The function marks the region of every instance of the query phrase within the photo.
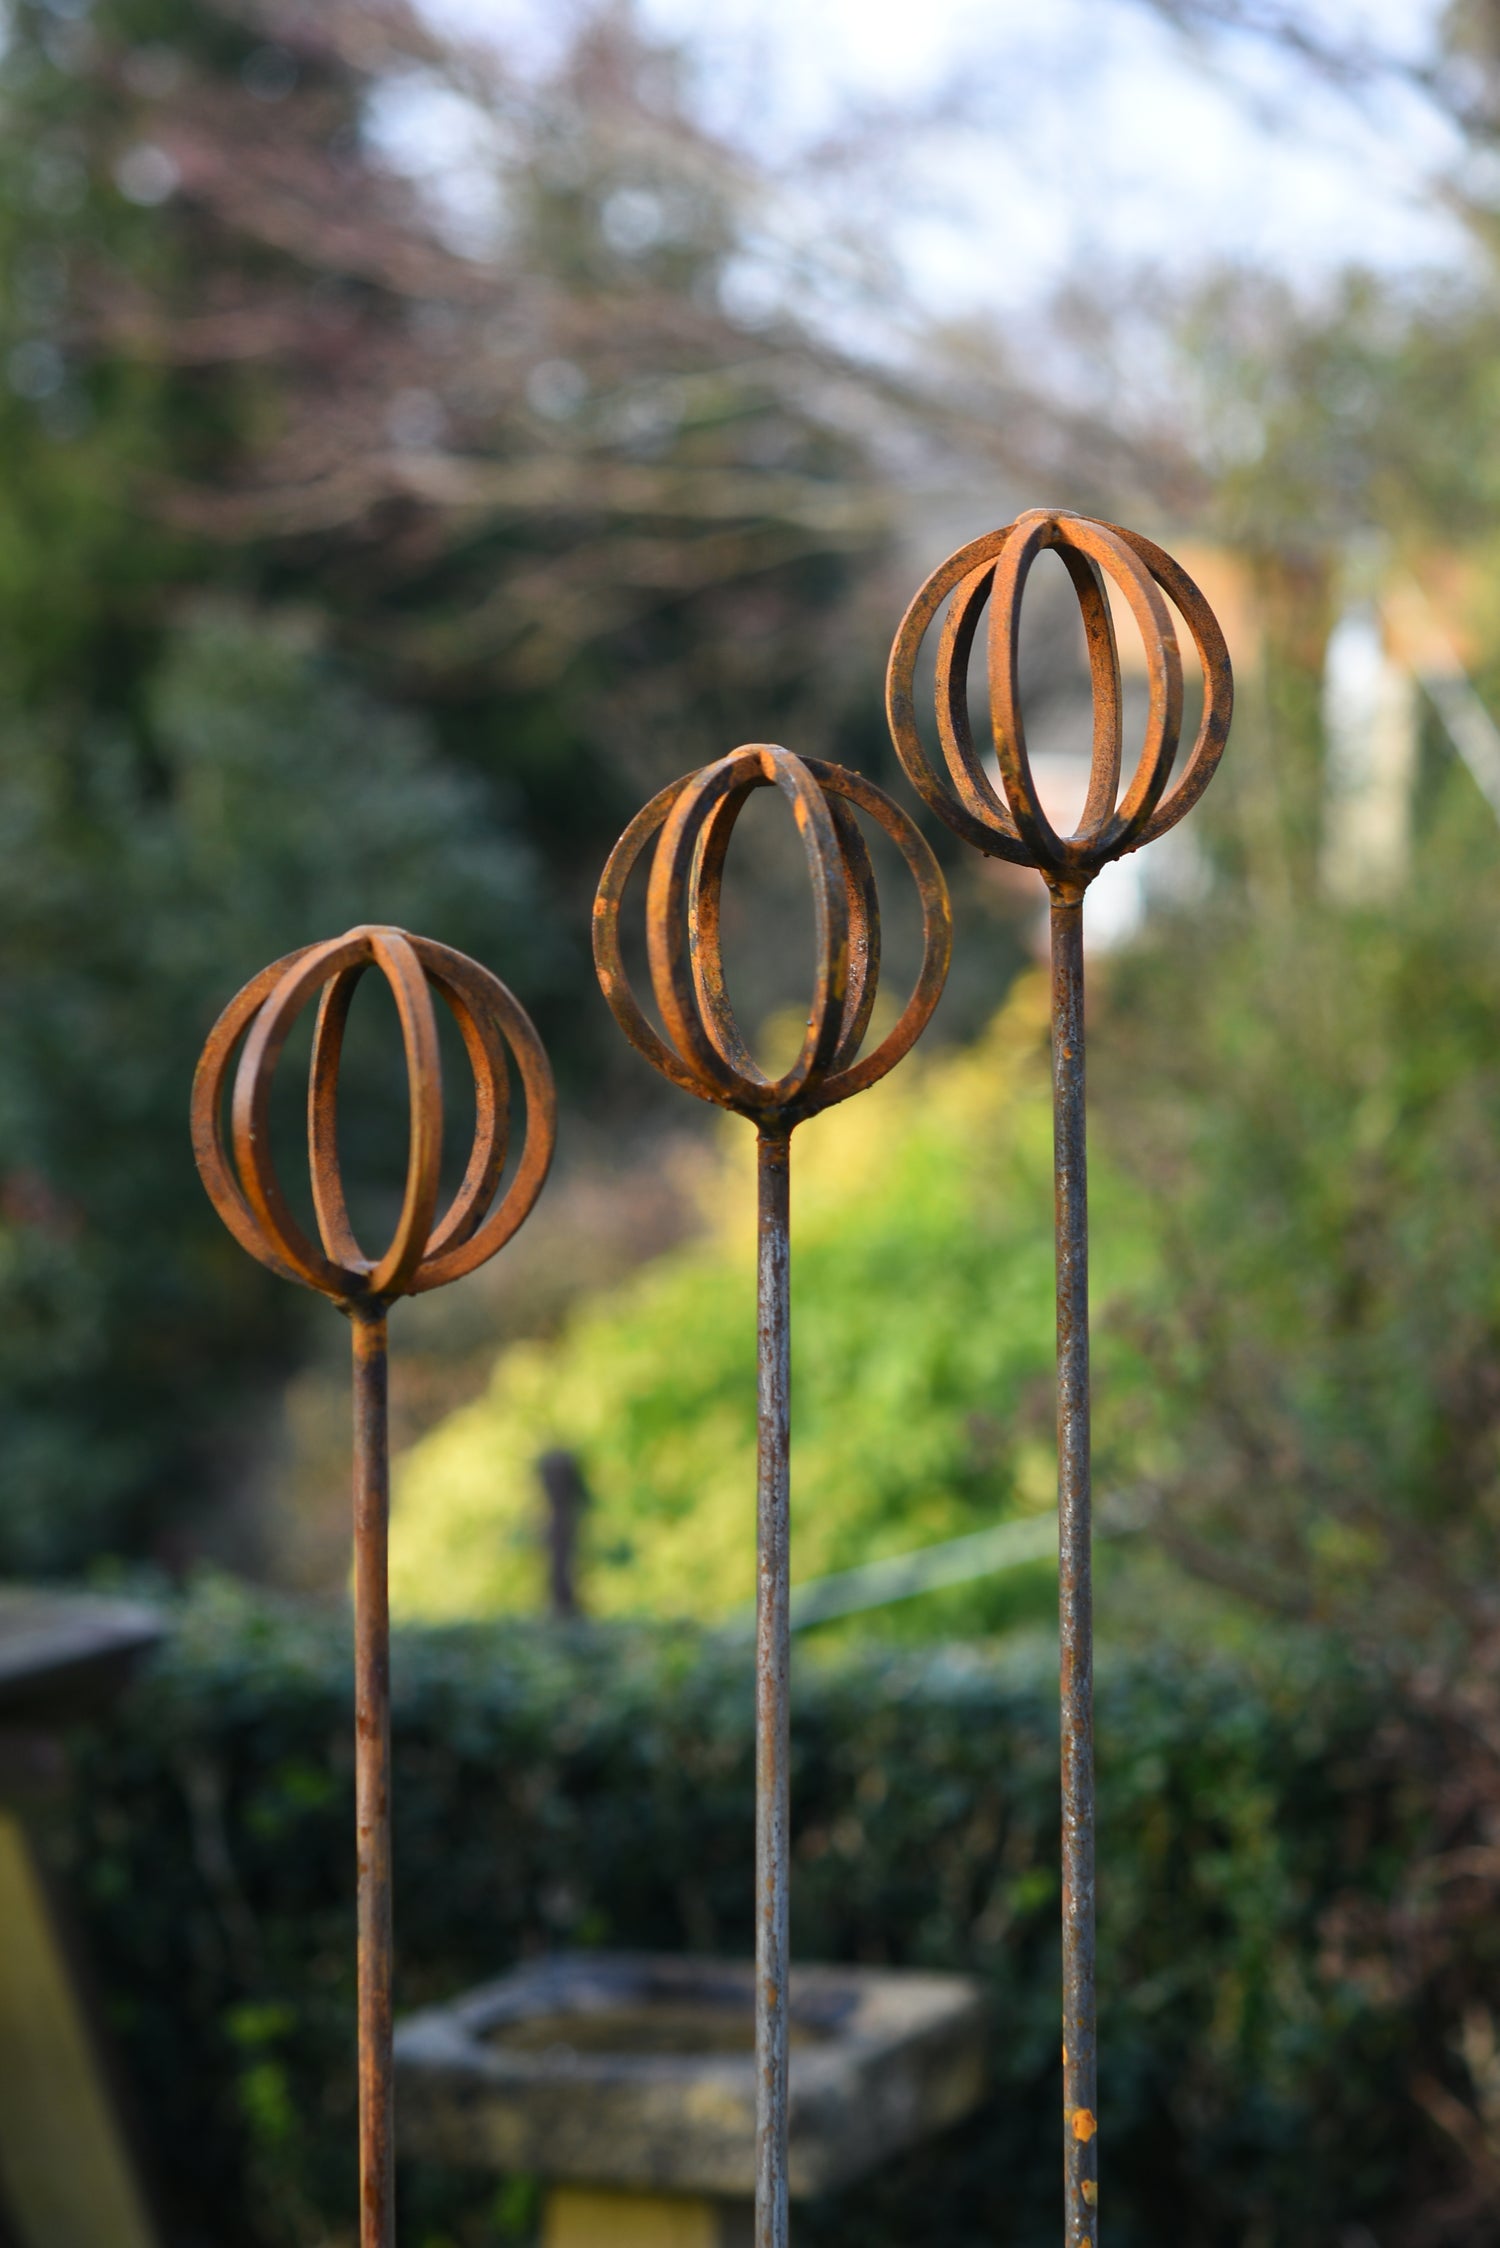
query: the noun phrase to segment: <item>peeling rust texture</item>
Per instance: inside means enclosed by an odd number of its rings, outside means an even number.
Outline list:
[[[673,1084],[754,1121],[758,1132],[758,1421],[756,1767],[756,2248],[787,2248],[789,1904],[789,1260],[790,1136],[797,1123],[877,1082],[904,1057],[927,1024],[943,988],[951,951],[951,915],[945,884],[930,849],[904,813],[878,788],[851,770],[797,757],[774,745],[748,745],[659,792],[628,827],[605,867],[594,909],[594,952],[602,990],[625,1035]],[[773,1081],[756,1065],[728,1002],[720,944],[721,877],[732,830],[745,800],[760,787],[776,787],[788,801],[806,852],[814,904],[818,970],[802,1050],[789,1070]],[[854,811],[876,820],[900,851],[918,888],[923,920],[923,962],[913,994],[885,1040],[860,1059],[881,971],[879,917],[873,869]],[[651,1025],[625,978],[618,919],[630,874],[653,844],[645,914],[651,985],[666,1037]]]
[[[911,604],[893,644],[887,675],[887,715],[902,767],[922,798],[958,835],[987,855],[1036,869],[1050,890],[1057,1293],[1062,1829],[1064,2183],[1066,2248],[1093,2248],[1098,2239],[1097,2184],[1092,1560],[1083,921],[1086,887],[1107,863],[1167,832],[1196,803],[1223,754],[1233,707],[1232,673],[1222,631],[1199,590],[1165,551],[1133,531],[1058,511],[1036,510],[958,550],[933,573]],[[1093,688],[1092,769],[1084,810],[1074,833],[1059,836],[1042,808],[1029,762],[1019,696],[1019,612],[1026,579],[1039,553],[1058,552],[1079,600]],[[1106,579],[1116,588],[1142,636],[1149,696],[1142,747],[1132,776],[1121,794],[1122,700],[1119,663]],[[1182,667],[1166,595],[1193,638],[1203,675],[1205,701],[1196,739],[1174,783],[1183,707]],[[976,749],[969,709],[968,672],[975,637],[986,609],[990,719],[1000,786],[995,787]],[[934,693],[938,759],[930,754],[917,728],[915,687],[920,649],[944,607],[936,654]]]
[[[391,2005],[393,1951],[390,1822],[389,1628],[387,1586],[389,1480],[387,1311],[395,1298],[435,1288],[474,1270],[508,1241],[530,1212],[548,1173],[555,1135],[555,1093],[546,1054],[524,1010],[498,979],[459,952],[393,928],[365,927],[284,957],[254,977],[225,1009],[203,1048],[192,1091],[192,1136],[200,1176],[223,1222],[245,1250],[278,1274],[327,1295],[351,1320],[353,1347],[353,1490],[360,2248],[393,2248],[394,2224]],[[348,1012],[359,978],[373,965],[384,975],[396,1003],[406,1056],[410,1109],[408,1172],[392,1244],[378,1260],[363,1254],[350,1223],[337,1153],[338,1070]],[[320,1246],[297,1223],[270,1162],[269,1125],[273,1076],[293,1022],[315,994],[320,994],[310,1069],[308,1127],[312,1193]],[[476,1119],[471,1155],[448,1212],[437,1218],[443,1111],[433,987],[453,1014],[474,1072]],[[495,1205],[509,1146],[508,1054],[513,1057],[526,1094],[526,1131],[514,1178]],[[237,1052],[227,1143],[223,1115],[230,1070]]]

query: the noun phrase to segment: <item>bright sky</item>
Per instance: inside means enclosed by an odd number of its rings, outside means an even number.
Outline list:
[[[770,149],[796,147],[835,125],[851,103],[905,102],[955,85],[979,115],[975,124],[928,133],[906,167],[916,210],[896,234],[903,261],[934,310],[1024,306],[1089,256],[1117,264],[1149,259],[1188,269],[1228,256],[1252,257],[1306,283],[1353,258],[1391,268],[1459,258],[1463,239],[1429,186],[1457,151],[1449,130],[1417,96],[1385,90],[1360,109],[1250,42],[1228,42],[1199,55],[1134,0],[639,0],[645,20],[687,40],[702,58],[704,100],[715,122]],[[1424,50],[1441,0],[1306,0],[1305,19],[1412,55]],[[427,0],[433,15],[543,58],[567,12],[558,0]]]

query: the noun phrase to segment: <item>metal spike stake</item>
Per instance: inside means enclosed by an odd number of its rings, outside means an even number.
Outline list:
[[[897,634],[888,667],[887,706],[893,739],[907,775],[924,800],[958,835],[988,855],[1038,870],[1050,893],[1055,1182],[1062,1756],[1063,2027],[1065,2238],[1069,2248],[1093,2248],[1098,2239],[1092,1557],[1083,935],[1083,901],[1087,886],[1106,864],[1164,834],[1193,806],[1217,767],[1229,728],[1234,692],[1223,634],[1201,593],[1171,556],[1137,533],[1068,513],[1036,510],[958,550],[934,572],[915,598]],[[1090,785],[1078,829],[1061,838],[1042,809],[1027,753],[1018,684],[1018,625],[1022,590],[1038,554],[1058,552],[1079,600],[1091,671],[1094,721]],[[1129,609],[1144,644],[1149,702],[1142,753],[1122,797],[1120,672],[1106,580]],[[1182,719],[1182,671],[1166,594],[1195,641],[1204,681],[1204,712],[1187,764],[1169,790]],[[968,710],[968,670],[976,629],[987,606],[990,708],[999,790],[977,756]],[[936,654],[935,701],[941,766],[933,760],[917,732],[914,682],[921,644],[947,602]]]
[[[388,1562],[387,1311],[393,1299],[434,1289],[474,1271],[506,1243],[530,1213],[547,1175],[555,1136],[555,1093],[546,1054],[525,1011],[496,977],[457,951],[391,927],[360,927],[337,939],[288,954],[253,978],[222,1012],[200,1057],[192,1095],[192,1140],[200,1175],[221,1220],[248,1253],[275,1272],[327,1296],[352,1322],[354,1390],[353,1505],[355,1657],[360,2248],[392,2248],[394,2231]],[[410,1106],[408,1169],[403,1204],[391,1244],[378,1261],[365,1257],[352,1230],[339,1169],[337,1138],[338,1071],[349,1007],[359,980],[372,965],[384,976],[396,1003],[405,1050]],[[272,1081],[287,1035],[304,1006],[319,992],[307,1105],[311,1179],[320,1248],[298,1224],[272,1167],[268,1135]],[[433,987],[442,995],[462,1036],[475,1079],[476,1133],[466,1172],[444,1217],[437,1218],[443,1111]],[[498,1206],[494,1204],[508,1152],[508,1050],[524,1085],[527,1129],[516,1173]],[[229,1070],[238,1049],[227,1147],[223,1113]]]
[[[605,996],[627,1038],[675,1085],[750,1119],[758,1131],[758,1455],[756,1721],[756,2248],[787,2248],[789,1888],[789,1144],[796,1124],[879,1081],[908,1052],[931,1016],[945,982],[951,949],[951,917],[944,881],[929,848],[903,812],[879,788],[845,768],[795,757],[779,746],[748,745],[663,789],[630,824],[605,867],[594,909],[594,957]],[[791,807],[806,851],[813,893],[818,969],[803,1047],[789,1071],[772,1081],[757,1067],[727,1001],[720,943],[721,874],[734,824],[751,792],[777,788]],[[887,1037],[865,1059],[858,1058],[875,1001],[880,965],[879,917],[873,870],[854,810],[871,817],[895,843],[916,881],[923,915],[924,960],[912,997]],[[629,876],[654,841],[646,908],[650,978],[666,1039],[647,1020],[625,977],[618,920]]]

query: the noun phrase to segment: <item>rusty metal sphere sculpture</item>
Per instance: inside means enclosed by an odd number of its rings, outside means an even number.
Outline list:
[[[671,784],[645,806],[619,840],[604,870],[594,908],[594,957],[604,995],[627,1038],[670,1080],[698,1097],[744,1115],[769,1132],[788,1131],[798,1122],[877,1083],[912,1049],[941,995],[951,955],[951,913],[945,883],[929,847],[901,809],[877,786],[846,768],[796,756],[776,745],[752,744]],[[769,1079],[754,1060],[728,1001],[721,952],[722,873],[733,828],[748,797],[761,787],[776,787],[791,806],[805,848],[814,904],[817,971],[805,1038],[791,1068]],[[915,881],[923,915],[923,961],[915,988],[896,1023],[869,1056],[857,1058],[871,1019],[880,975],[880,927],[873,869],[854,811],[870,816],[895,843]],[[667,1036],[664,1040],[644,1014],[624,972],[618,920],[629,876],[654,840],[646,909],[650,981]]]
[[[1232,673],[1223,634],[1202,593],[1172,556],[1139,533],[1063,511],[1033,510],[958,550],[929,577],[910,605],[892,647],[887,676],[887,709],[894,743],[907,776],[929,807],[961,837],[988,855],[1036,868],[1054,892],[1076,897],[1108,863],[1168,832],[1196,802],[1214,773],[1227,738],[1233,707]],[[1019,612],[1026,581],[1039,554],[1057,551],[1076,591],[1085,631],[1093,691],[1092,771],[1078,829],[1060,837],[1041,805],[1029,758],[1018,688]],[[1140,633],[1146,661],[1149,703],[1141,751],[1130,783],[1121,797],[1122,703],[1119,659],[1105,579],[1117,587]],[[976,751],[969,709],[968,668],[976,631],[987,608],[989,709],[1002,789],[997,792]],[[1175,605],[1194,641],[1204,679],[1204,707],[1192,750],[1174,785],[1169,787],[1180,744],[1184,684],[1177,637],[1164,595]],[[935,707],[942,764],[933,763],[916,723],[916,668],[921,647],[945,601],[950,603],[936,650]]]
[[[522,1225],[546,1180],[555,1138],[556,1094],[544,1049],[524,1009],[490,971],[451,948],[392,928],[372,926],[290,953],[250,980],[224,1010],[206,1042],[195,1077],[192,1105],[193,1146],[203,1184],[228,1230],[261,1263],[348,1308],[375,1307],[455,1281],[489,1260]],[[353,1233],[340,1176],[337,1145],[338,1073],[349,1008],[360,978],[373,966],[385,977],[396,1003],[407,1061],[410,1108],[408,1173],[393,1241],[378,1260],[366,1256]],[[304,1006],[321,992],[313,1042],[308,1118],[313,1200],[321,1248],[310,1240],[292,1212],[270,1161],[269,1118],[272,1082],[288,1033]],[[474,1074],[477,1127],[465,1174],[443,1219],[436,1221],[443,1110],[434,987],[458,1024]],[[491,1208],[509,1151],[508,1047],[527,1093],[526,1139],[520,1162],[499,1208]],[[229,1068],[243,1040],[231,1103],[230,1145],[226,1148],[222,1113]]]
[[[957,834],[986,854],[1038,870],[1050,891],[1053,1100],[1054,1104],[1061,1757],[1062,1990],[1065,2226],[1066,2248],[1097,2248],[1099,2169],[1096,2018],[1092,1518],[1083,922],[1086,888],[1108,863],[1168,832],[1198,800],[1220,760],[1233,712],[1232,673],[1223,634],[1200,590],[1173,558],[1141,534],[1063,511],[1034,510],[957,551],[926,580],[900,624],[887,669],[887,708],[894,743],[906,773],[925,801]],[[1058,553],[1079,601],[1093,686],[1091,777],[1081,818],[1072,834],[1059,836],[1041,803],[1027,748],[1019,685],[1019,617],[1026,580],[1040,553]],[[1115,587],[1141,635],[1150,694],[1140,755],[1122,795],[1122,690],[1108,586]],[[970,718],[968,680],[975,635],[988,608],[988,700],[999,790],[983,768]],[[1182,665],[1169,599],[1195,642],[1203,676],[1203,710],[1194,745],[1174,782],[1183,716]],[[941,763],[929,756],[916,722],[916,672],[922,645],[946,602],[935,658],[934,701]]]
[[[751,744],[673,783],[649,802],[621,837],[604,870],[595,904],[594,951],[601,987],[625,1035],[666,1077],[689,1093],[745,1116],[757,1126],[758,1292],[756,1771],[756,2033],[757,2141],[755,2236],[758,2248],[788,2248],[789,2027],[790,1139],[797,1123],[877,1083],[912,1048],[941,996],[951,953],[951,913],[945,883],[929,847],[903,812],[875,785],[843,767],[796,757],[777,745]],[[813,895],[817,968],[802,1049],[788,1070],[772,1079],[755,1062],[728,1000],[721,948],[722,871],[735,823],[751,793],[775,787],[790,805],[805,848]],[[919,889],[924,953],[915,988],[891,1031],[861,1060],[881,973],[880,924],[873,867],[855,812],[872,817],[899,850]],[[654,843],[646,901],[648,968],[665,1038],[648,1021],[626,978],[618,920],[630,874]]]
[[[502,1247],[530,1213],[548,1173],[555,1137],[556,1099],[546,1052],[524,1010],[497,977],[456,950],[390,927],[366,926],[286,955],[250,980],[222,1012],[200,1056],[192,1093],[192,1138],[200,1175],[218,1214],[241,1247],[269,1269],[328,1297],[351,1320],[354,1376],[353,1510],[360,2248],[393,2248],[395,2219],[392,2042],[393,1941],[390,1809],[390,1693],[388,1583],[389,1464],[387,1310],[394,1299],[431,1290],[475,1270]],[[404,1197],[392,1240],[379,1258],[363,1252],[350,1220],[338,1156],[338,1075],[350,1005],[361,977],[373,967],[385,978],[396,1006],[406,1058],[409,1096],[409,1147]],[[270,1156],[270,1107],[275,1073],[293,1023],[318,993],[309,1082],[308,1127],[312,1194],[319,1244],[310,1239],[288,1204]],[[476,1121],[470,1158],[449,1209],[438,1219],[443,1103],[434,988],[456,1020],[474,1074]],[[525,1139],[513,1179],[496,1206],[509,1138],[508,1052],[518,1068],[526,1099]],[[224,1128],[225,1095],[237,1051],[227,1143]]]

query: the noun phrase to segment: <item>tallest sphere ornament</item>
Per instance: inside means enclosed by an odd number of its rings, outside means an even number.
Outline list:
[[[1232,672],[1222,631],[1199,589],[1167,552],[1139,534],[1075,515],[1036,510],[958,550],[929,577],[906,612],[892,649],[887,676],[887,706],[893,741],[907,776],[929,806],[962,838],[988,855],[1036,868],[1056,897],[1077,898],[1105,864],[1163,835],[1191,809],[1213,775],[1227,739],[1233,703]],[[1018,682],[1019,610],[1027,578],[1039,554],[1058,552],[1077,593],[1087,645],[1093,694],[1093,742],[1089,790],[1078,828],[1060,837],[1042,808],[1028,756]],[[1106,578],[1118,589],[1142,638],[1150,694],[1144,737],[1132,779],[1121,797],[1122,703],[1120,668]],[[1001,789],[990,780],[977,754],[969,711],[969,667],[974,638],[987,609],[990,713]],[[1180,744],[1183,698],[1181,656],[1165,593],[1193,637],[1203,674],[1205,707],[1185,768],[1169,788]],[[916,724],[915,674],[920,648],[946,601],[936,654],[935,713],[942,763],[931,760]]]
[[[1092,1544],[1083,928],[1087,886],[1111,862],[1167,833],[1195,803],[1215,771],[1227,738],[1233,703],[1232,671],[1222,631],[1198,587],[1166,551],[1135,532],[1061,511],[1036,510],[956,551],[922,586],[899,628],[888,667],[887,708],[894,744],[907,775],[926,803],[962,838],[987,855],[1037,870],[1050,892],[1056,1249],[1057,1396],[1062,1752],[1063,2062],[1066,2248],[1094,2248],[1098,2238]],[[1028,753],[1019,686],[1019,615],[1027,578],[1040,553],[1059,555],[1078,599],[1091,673],[1093,721],[1089,787],[1077,827],[1059,835],[1041,801]],[[1110,586],[1140,634],[1149,702],[1139,755],[1122,793],[1123,696]],[[1189,629],[1203,674],[1203,708],[1196,738],[1179,772],[1184,682],[1169,600]],[[969,679],[975,637],[986,614],[990,723],[998,787],[980,759],[970,718]],[[939,761],[930,755],[916,723],[916,672],[922,646],[941,613],[933,680]]]

